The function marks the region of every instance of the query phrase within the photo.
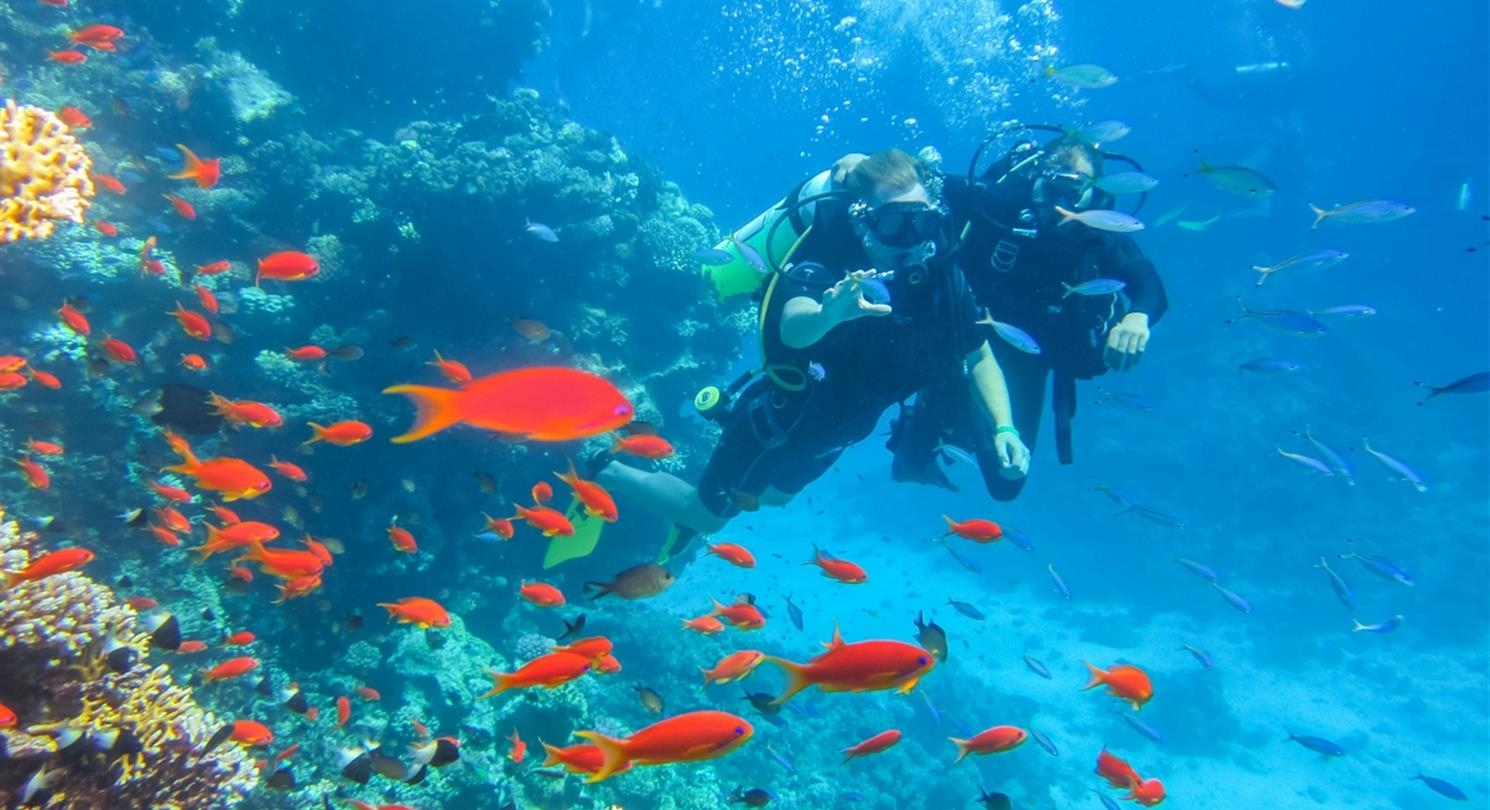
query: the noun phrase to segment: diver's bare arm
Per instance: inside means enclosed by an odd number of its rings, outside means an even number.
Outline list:
[[[980,347],[969,354],[967,360],[971,367],[971,375],[985,414],[990,420],[995,428],[1013,425],[1012,409],[1008,389],[1003,372],[986,341]]]

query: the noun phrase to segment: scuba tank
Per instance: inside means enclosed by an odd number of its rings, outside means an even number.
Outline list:
[[[818,198],[832,190],[831,171],[824,171],[800,185],[789,194],[742,227],[727,236],[714,248],[730,257],[718,264],[703,264],[701,269],[720,299],[757,293],[769,275],[779,269],[811,228]]]

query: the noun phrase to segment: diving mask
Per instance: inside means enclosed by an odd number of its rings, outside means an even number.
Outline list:
[[[923,202],[888,202],[875,208],[861,206],[857,214],[868,233],[881,244],[893,248],[906,249],[937,240],[941,232],[943,215],[941,211]]]

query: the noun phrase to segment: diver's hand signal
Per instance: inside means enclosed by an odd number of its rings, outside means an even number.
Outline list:
[[[840,323],[866,316],[882,316],[890,314],[893,310],[889,304],[873,304],[864,298],[861,281],[872,276],[872,271],[852,271],[823,294],[822,306],[834,323]]]
[[[1142,358],[1150,338],[1149,320],[1147,314],[1139,312],[1131,312],[1109,331],[1104,352],[1104,361],[1109,368],[1120,371],[1131,370]]]

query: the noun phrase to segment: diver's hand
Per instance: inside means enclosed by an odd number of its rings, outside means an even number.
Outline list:
[[[848,174],[869,156],[863,153],[848,153],[834,162],[831,171],[831,179],[834,186],[841,186],[845,181]]]
[[[1104,361],[1109,368],[1119,371],[1126,371],[1136,366],[1145,351],[1150,336],[1149,321],[1147,314],[1140,312],[1130,312],[1109,332],[1104,353]]]
[[[889,304],[874,304],[864,298],[860,280],[870,275],[863,271],[856,271],[849,274],[825,292],[822,301],[822,307],[832,324],[838,324],[866,316],[884,316],[893,312]]]
[[[1000,474],[1009,479],[1016,479],[1024,477],[1027,473],[1030,459],[1030,450],[1015,433],[997,433],[994,438],[995,449],[1001,465]]]

